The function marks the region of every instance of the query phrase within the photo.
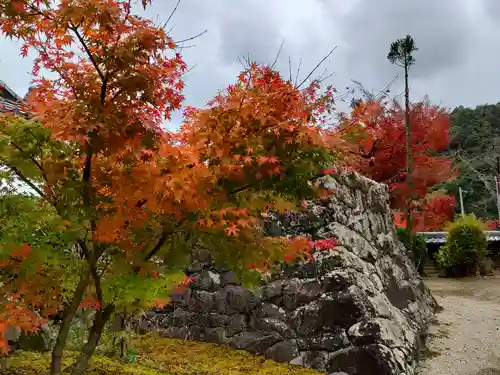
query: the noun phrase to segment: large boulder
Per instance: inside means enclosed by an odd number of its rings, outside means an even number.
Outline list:
[[[35,333],[27,333],[23,332],[18,328],[14,326],[9,326],[4,334],[4,338],[7,340],[9,347],[9,351],[12,352],[16,350],[20,350],[44,352],[51,350],[56,338],[56,331],[53,326],[46,324],[41,326],[39,331]]]
[[[170,307],[143,316],[136,322],[137,326],[158,329],[163,336],[212,342],[263,354],[274,360],[307,366],[329,374],[368,375],[388,375],[413,374],[426,334],[428,323],[438,305],[418,274],[403,245],[398,241],[389,204],[387,187],[354,173],[322,177],[318,183],[334,192],[328,200],[309,202],[306,211],[270,215],[265,229],[268,236],[282,236],[307,235],[314,239],[337,237],[339,244],[334,250],[315,252],[314,261],[287,265],[258,291],[253,292],[241,286],[230,271],[216,269],[208,258],[197,262],[198,280],[183,295],[176,295]]]

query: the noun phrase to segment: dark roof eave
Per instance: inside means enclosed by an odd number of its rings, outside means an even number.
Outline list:
[[[0,87],[4,88],[9,94],[17,100],[22,100],[22,98],[18,95],[7,85],[1,79],[0,81]]]

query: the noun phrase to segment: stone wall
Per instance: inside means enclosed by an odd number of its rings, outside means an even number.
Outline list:
[[[323,177],[319,183],[335,192],[330,199],[320,202],[310,202],[306,213],[290,213],[272,216],[266,227],[267,235],[309,235],[314,239],[337,237],[341,245],[332,251],[314,253],[315,261],[291,266],[287,265],[258,291],[253,292],[241,286],[231,271],[215,268],[207,257],[197,264],[198,278],[186,292],[173,296],[173,303],[165,309],[149,312],[137,324],[142,333],[156,328],[166,337],[212,342],[263,354],[272,359],[310,367],[330,374],[369,375],[413,374],[425,336],[428,321],[435,311],[436,303],[398,241],[389,207],[387,187],[353,173]]]

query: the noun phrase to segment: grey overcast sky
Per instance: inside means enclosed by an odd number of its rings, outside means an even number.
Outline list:
[[[500,101],[500,0],[249,0],[182,0],[177,12],[170,22],[174,39],[179,40],[193,36],[207,28],[207,33],[194,41],[195,46],[182,51],[189,67],[196,66],[186,75],[185,104],[201,106],[221,89],[233,82],[241,68],[239,57],[248,55],[256,61],[272,63],[282,41],[285,41],[277,67],[288,77],[290,56],[294,73],[302,57],[302,77],[333,47],[338,47],[323,66],[336,73],[328,80],[342,92],[352,79],[358,80],[369,90],[378,91],[393,79],[400,70],[388,62],[386,56],[391,42],[410,33],[414,38],[419,49],[415,54],[417,63],[411,72],[412,99],[417,100],[427,94],[432,102],[451,108],[459,105],[472,106]],[[30,81],[31,60],[20,56],[17,42],[0,38],[0,78],[21,96],[26,92]],[[165,22],[176,0],[154,0],[146,15]],[[400,78],[393,87],[393,93],[400,92],[402,83]]]

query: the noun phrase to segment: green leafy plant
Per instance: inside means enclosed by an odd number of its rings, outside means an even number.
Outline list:
[[[425,260],[427,253],[427,245],[424,238],[421,234],[412,233],[408,233],[406,229],[401,228],[397,228],[397,234],[399,239],[405,246],[408,251],[408,254],[412,260],[419,273],[422,273]]]
[[[136,363],[137,361],[137,356],[138,354],[136,349],[130,348],[126,350],[123,360],[126,363]]]
[[[447,276],[466,276],[474,273],[478,268],[487,255],[487,243],[484,225],[476,218],[474,214],[470,214],[456,220],[447,227],[447,240],[446,245],[442,246],[436,256],[436,260],[438,267],[444,270]]]

